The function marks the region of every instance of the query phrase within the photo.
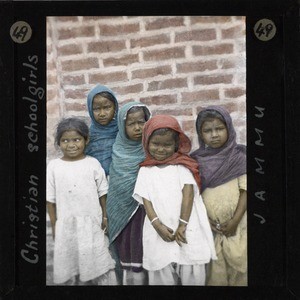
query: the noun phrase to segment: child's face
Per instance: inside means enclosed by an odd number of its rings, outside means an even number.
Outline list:
[[[143,128],[146,122],[145,119],[145,115],[143,111],[135,111],[137,112],[129,113],[127,116],[125,123],[125,128],[127,136],[130,140],[139,141],[142,139],[142,134]]]
[[[148,150],[151,156],[155,159],[159,161],[165,160],[166,159],[171,156],[175,153],[175,145],[176,145],[173,133],[171,132],[167,132],[161,135],[157,134],[151,137],[150,136]]]
[[[223,146],[226,142],[228,138],[228,132],[225,123],[220,120],[216,118],[213,119],[209,120],[208,120],[203,123],[201,128],[200,131],[200,135],[202,139],[206,145],[212,148],[219,148]]]
[[[66,160],[70,161],[77,160],[84,158],[84,151],[85,147],[88,142],[78,132],[74,130],[69,130],[71,131],[65,131],[62,135],[59,142],[60,142],[60,147],[63,153],[63,159]]]
[[[97,122],[102,125],[107,125],[110,123],[114,116],[115,110],[115,104],[111,101],[104,97],[100,95],[96,95],[93,100],[92,108],[94,117]]]

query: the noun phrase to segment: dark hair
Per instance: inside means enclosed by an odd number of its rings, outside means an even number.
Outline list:
[[[57,126],[55,138],[55,142],[59,147],[61,137],[65,131],[69,131],[73,130],[78,132],[85,140],[87,140],[89,135],[89,129],[86,123],[82,120],[78,118],[70,117],[71,118],[66,118],[61,120]]]
[[[151,138],[156,135],[164,135],[168,132],[171,132],[172,134],[172,136],[175,141],[175,152],[177,152],[179,147],[179,133],[176,131],[172,129],[168,128],[161,128],[153,131],[149,139],[149,142]]]
[[[204,122],[212,119],[216,118],[223,122],[226,126],[226,122],[224,118],[220,113],[215,110],[202,110],[198,115],[196,121],[196,131],[198,135],[200,134],[201,130],[201,128]]]
[[[128,115],[132,113],[139,112],[137,111],[141,111],[143,112],[145,117],[145,121],[148,121],[150,117],[150,113],[147,107],[143,106],[136,105],[132,107],[127,111],[126,119]]]
[[[97,96],[98,96],[98,95],[103,97],[107,99],[115,104],[116,100],[114,96],[110,93],[106,91],[105,91],[98,93],[95,95],[93,99]]]

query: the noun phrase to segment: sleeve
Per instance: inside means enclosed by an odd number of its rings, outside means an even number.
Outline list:
[[[247,175],[245,174],[243,175],[239,177],[238,176],[238,181],[239,189],[247,191]]]
[[[102,196],[107,194],[108,190],[108,182],[105,175],[105,172],[100,163],[95,159],[94,158],[95,166],[94,177],[97,187],[98,196],[99,198]]]
[[[149,185],[147,183],[147,177],[148,177],[146,173],[147,173],[146,167],[141,167],[138,173],[138,174],[134,190],[133,194],[133,198],[141,204],[143,204],[143,198],[147,199],[147,200],[151,201],[148,188]]]
[[[48,164],[47,169],[46,176],[46,199],[47,201],[52,203],[56,203],[56,191],[55,187],[54,168],[54,164],[52,161]]]
[[[190,184],[194,186],[194,192],[197,194],[199,194],[199,189],[195,179],[192,173],[189,169],[184,166],[180,165],[178,165],[179,178],[181,187],[182,190],[185,184]]]

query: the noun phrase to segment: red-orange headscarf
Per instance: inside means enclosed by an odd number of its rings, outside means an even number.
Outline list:
[[[197,162],[188,155],[188,154],[191,149],[191,142],[189,138],[185,135],[176,119],[174,117],[166,115],[156,115],[149,120],[145,125],[143,131],[143,139],[142,141],[144,149],[146,153],[146,157],[144,161],[139,165],[142,166],[169,165],[175,165],[179,164],[184,166],[188,168],[192,173],[196,181],[200,192],[201,181],[200,183],[199,167]],[[148,150],[149,140],[153,132],[158,129],[162,129],[163,128],[168,128],[173,130],[179,133],[179,144],[178,151],[171,156],[164,160],[160,161],[153,158],[150,154]]]

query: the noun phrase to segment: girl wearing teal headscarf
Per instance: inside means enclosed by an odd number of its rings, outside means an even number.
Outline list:
[[[116,137],[118,130],[117,118],[116,118],[118,111],[118,103],[116,97],[112,91],[108,88],[99,84],[91,90],[88,95],[87,100],[88,111],[91,119],[90,134],[90,141],[86,148],[85,153],[97,159],[101,164],[105,172],[106,176],[109,175],[109,168],[111,160],[112,147]]]
[[[112,162],[110,168],[110,181],[107,199],[107,209],[109,238],[113,248],[117,250],[123,270],[123,281],[124,285],[133,284],[145,284],[145,272],[142,267],[142,231],[145,214],[144,209],[134,200],[132,196],[140,164],[144,160],[145,155],[141,141],[142,137],[142,130],[146,121],[150,118],[150,111],[144,104],[137,102],[131,102],[124,105],[120,110],[118,116],[118,123],[119,129],[113,149],[112,156]]]

